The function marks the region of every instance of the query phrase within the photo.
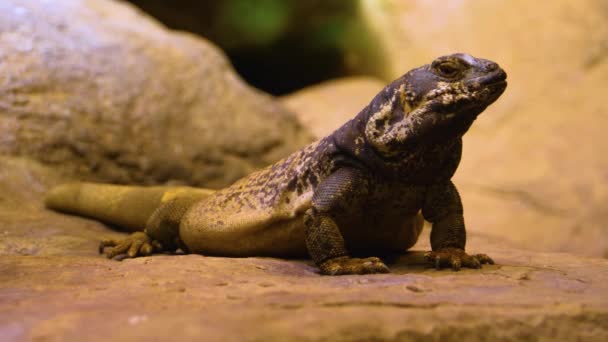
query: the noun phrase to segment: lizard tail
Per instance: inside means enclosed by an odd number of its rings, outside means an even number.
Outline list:
[[[144,229],[148,219],[161,204],[178,196],[195,196],[202,199],[212,194],[213,190],[199,188],[162,186],[143,187],[92,183],[73,183],[58,186],[50,190],[45,199],[45,204],[48,208],[67,213],[94,218],[106,223],[113,224],[131,231],[140,231]]]

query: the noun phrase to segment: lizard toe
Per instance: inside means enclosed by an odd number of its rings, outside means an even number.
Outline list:
[[[462,265],[462,260],[460,257],[456,256],[452,256],[450,259],[450,263],[453,271],[458,271],[461,269]]]
[[[428,252],[425,255],[426,260],[430,263],[434,265],[436,269],[440,269],[450,267],[455,271],[459,270],[463,267],[477,269],[481,268],[483,264],[493,264],[494,262],[491,258],[484,254],[468,255],[464,250],[456,248],[445,248],[434,251]]]
[[[370,273],[390,273],[390,271],[388,267],[382,262],[381,262],[373,265],[373,272]]]
[[[390,272],[388,268],[382,261],[382,260],[376,257],[364,258],[365,259],[358,258],[341,257],[337,258],[331,259],[321,264],[320,268],[322,274],[329,275],[365,274],[385,273]]]
[[[495,263],[492,258],[485,254],[478,254],[474,255],[475,260],[476,258],[480,263],[481,264],[491,264],[491,265],[495,264]]]
[[[121,254],[126,254],[130,247],[130,243],[128,241],[124,241],[122,242],[116,246],[111,248],[105,252],[107,258],[111,259]]]
[[[105,248],[108,247],[113,247],[117,246],[120,242],[114,239],[102,239],[99,244],[98,250],[99,254],[103,254]]]
[[[464,259],[463,262],[465,267],[470,268],[476,269],[481,268],[481,264],[479,260],[476,257],[467,255]]]
[[[140,247],[139,252],[139,254],[143,256],[146,256],[150,255],[154,252],[154,248],[150,243],[146,242]]]
[[[105,251],[106,256],[111,259],[120,260],[127,258],[134,258],[140,256],[144,256],[152,254],[154,251],[159,250],[155,247],[160,244],[154,242],[147,234],[141,232],[137,232],[130,235],[124,239],[119,241],[113,240],[103,240],[100,244],[100,251],[103,252],[106,247],[112,247]]]
[[[146,243],[146,241],[140,240],[135,240],[131,242],[131,245],[127,253],[130,258],[133,258],[139,254],[140,254],[140,250],[144,243]]]

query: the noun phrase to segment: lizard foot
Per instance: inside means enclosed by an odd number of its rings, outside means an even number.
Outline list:
[[[105,239],[100,242],[99,249],[100,254],[104,253],[104,249],[107,247],[112,247],[105,251],[106,256],[111,259],[119,256],[123,256],[116,259],[121,260],[125,258],[132,258],[140,256],[146,256],[151,254],[156,251],[161,251],[162,247],[160,243],[151,239],[145,232],[136,232],[121,240]]]
[[[326,275],[336,275],[359,274],[388,273],[389,271],[388,267],[377,257],[361,258],[351,258],[347,256],[328,259],[320,265],[321,274]]]
[[[443,248],[436,251],[427,252],[424,257],[437,268],[435,269],[440,269],[446,267],[451,267],[454,271],[458,271],[462,267],[473,268],[477,269],[482,267],[481,264],[494,264],[494,261],[488,256],[484,254],[468,255],[464,250],[457,248]]]

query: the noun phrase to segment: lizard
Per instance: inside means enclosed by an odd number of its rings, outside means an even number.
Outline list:
[[[387,273],[389,269],[379,256],[403,253],[417,242],[424,220],[431,223],[431,250],[425,254],[427,261],[439,269],[481,268],[481,264],[494,264],[493,260],[485,254],[469,254],[465,252],[466,234],[461,198],[451,179],[461,160],[462,138],[478,116],[503,93],[507,85],[505,72],[496,62],[461,53],[437,57],[433,62],[411,70],[385,87],[355,116],[328,136],[316,141],[274,164],[253,173],[220,190],[186,187],[144,187],[91,183],[62,184],[50,190],[45,199],[46,206],[59,211],[91,217],[127,228],[133,233],[122,240],[110,239],[102,240],[99,249],[110,258],[146,256],[158,252],[173,252],[179,249],[187,253],[233,257],[263,256],[284,257],[310,256],[323,275]]]

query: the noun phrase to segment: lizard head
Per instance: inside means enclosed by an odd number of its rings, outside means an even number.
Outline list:
[[[506,87],[506,73],[495,62],[477,58],[467,54],[458,53],[437,58],[430,64],[411,70],[385,88],[378,98],[380,102],[371,108],[365,129],[365,136],[380,153],[387,155],[396,155],[413,142],[427,142],[456,137],[465,133],[477,116],[503,93]]]
[[[506,87],[506,73],[495,63],[488,60],[476,58],[467,54],[459,53],[437,58],[430,64],[412,70],[405,75],[403,81],[404,85],[402,102],[407,112],[413,113],[415,109],[422,107],[429,107],[433,112],[476,116],[492,103],[502,94]]]

